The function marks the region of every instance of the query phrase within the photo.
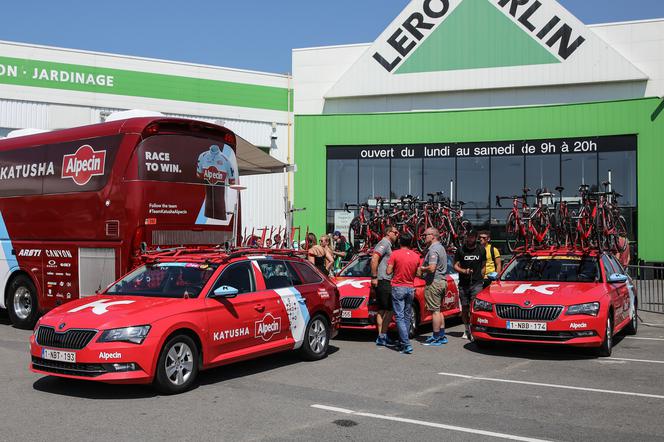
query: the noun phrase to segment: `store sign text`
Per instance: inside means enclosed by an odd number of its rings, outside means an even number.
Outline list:
[[[415,144],[403,145],[342,146],[328,146],[327,159],[398,159],[421,158],[489,157],[527,155],[575,154],[622,151],[631,151],[636,150],[636,136],[632,135],[577,138],[487,142]]]

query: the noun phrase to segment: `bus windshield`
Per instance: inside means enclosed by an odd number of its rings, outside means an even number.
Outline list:
[[[568,256],[561,257],[555,256],[523,256],[514,260],[502,274],[501,281],[541,281],[564,282],[595,282],[599,280],[599,266],[596,258]]]
[[[194,298],[198,297],[202,289],[218,266],[205,264],[173,262],[174,263],[161,263],[141,266],[107,289],[106,294],[119,295],[173,298]]]

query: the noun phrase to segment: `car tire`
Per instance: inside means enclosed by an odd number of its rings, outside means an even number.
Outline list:
[[[414,302],[410,311],[412,312],[409,324],[409,339],[413,339],[419,335],[420,318],[418,305]]]
[[[624,330],[626,335],[636,335],[638,331],[638,306],[636,302],[635,302],[633,307],[632,316],[630,321]]]
[[[19,275],[13,278],[8,288],[7,300],[6,304],[11,322],[16,328],[29,330],[34,328],[39,316],[39,307],[38,303],[37,290],[31,279],[25,275]]]
[[[597,355],[601,357],[610,357],[612,353],[613,339],[613,323],[612,312],[609,310],[606,324],[605,337],[601,345],[597,350]]]
[[[179,334],[172,337],[166,342],[162,348],[157,364],[154,386],[160,393],[169,395],[183,393],[192,387],[198,375],[200,358],[197,346],[191,337],[183,334]]]
[[[303,359],[310,361],[314,361],[326,358],[329,347],[330,335],[330,325],[328,320],[323,316],[319,314],[312,317],[307,326],[304,337],[304,341],[300,349],[300,354]]]

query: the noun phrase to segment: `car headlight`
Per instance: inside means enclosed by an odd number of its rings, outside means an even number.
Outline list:
[[[474,302],[474,310],[477,311],[481,311],[492,312],[493,310],[493,304],[487,301],[481,300],[483,299],[478,299],[476,298]]]
[[[105,330],[100,337],[97,342],[129,342],[137,344],[141,344],[147,336],[150,329],[150,325],[145,325],[143,326],[137,326]]]
[[[597,316],[600,306],[600,302],[595,302],[591,303],[587,303],[574,305],[568,307],[566,314],[569,315],[586,315]]]

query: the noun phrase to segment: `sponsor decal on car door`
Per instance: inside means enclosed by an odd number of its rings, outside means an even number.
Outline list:
[[[287,287],[274,290],[280,297],[286,311],[291,334],[295,342],[294,349],[300,348],[304,340],[305,333],[310,317],[305,298],[302,295],[295,287]]]

